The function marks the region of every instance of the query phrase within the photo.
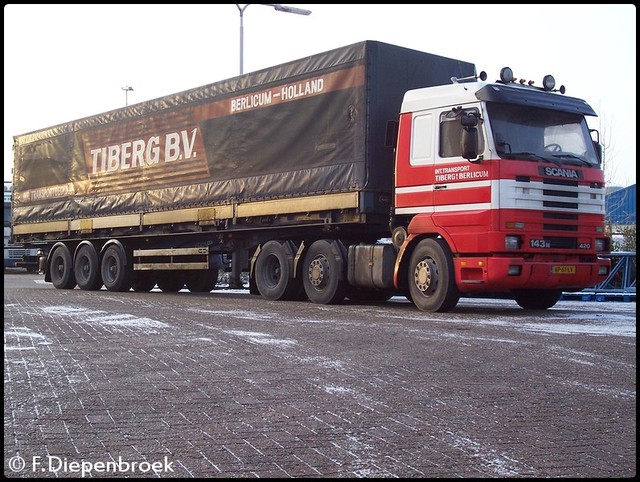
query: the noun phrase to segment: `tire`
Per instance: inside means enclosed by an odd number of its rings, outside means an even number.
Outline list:
[[[179,271],[167,271],[162,273],[158,276],[157,283],[162,292],[171,292],[175,293],[178,292],[183,288],[185,283],[183,274]]]
[[[211,269],[204,271],[205,270],[192,271],[185,273],[185,283],[190,292],[197,293],[209,293],[214,289],[218,279],[218,269]]]
[[[148,292],[154,288],[156,284],[155,273],[148,271],[134,271],[134,280],[132,286],[133,290],[137,292]]]
[[[562,290],[558,290],[550,289],[546,290],[526,289],[520,289],[518,290],[513,290],[514,299],[518,305],[525,309],[538,310],[545,310],[554,306],[559,300],[562,295]]]
[[[55,248],[51,255],[49,271],[50,270],[51,281],[56,289],[72,289],[76,287],[76,282],[73,268],[73,264],[71,252],[67,246],[62,244]]]
[[[83,244],[78,250],[75,256],[74,267],[74,274],[78,287],[83,290],[95,291],[100,289],[103,284],[101,276],[100,264],[98,254],[95,248],[92,244]]]
[[[346,280],[346,256],[338,241],[318,240],[309,247],[304,259],[303,268],[303,281],[304,289],[310,301],[320,304],[337,304],[342,302],[346,295],[347,285]]]
[[[257,258],[255,270],[255,278],[256,286],[260,295],[265,298],[271,300],[289,300],[300,299],[300,293],[303,291],[302,284],[299,279],[291,278],[293,253],[288,245],[275,241],[269,241],[262,248]]]
[[[419,242],[411,255],[408,276],[408,283],[411,301],[422,311],[429,312],[447,312],[453,310],[460,298],[460,294],[456,287],[452,255],[447,245],[442,239],[428,238]]]
[[[396,250],[400,250],[407,238],[408,234],[406,228],[403,226],[399,226],[394,228],[392,232],[392,244]]]
[[[394,296],[394,292],[390,290],[367,288],[360,288],[350,287],[346,295],[352,302],[360,304],[377,303],[382,303],[387,301]]]
[[[122,292],[129,291],[133,284],[133,271],[131,262],[128,260],[127,255],[123,247],[118,244],[111,244],[104,252],[102,256],[101,267],[102,280],[108,291],[117,292]]]

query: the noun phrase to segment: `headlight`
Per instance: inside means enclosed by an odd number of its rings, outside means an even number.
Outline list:
[[[505,249],[510,250],[515,250],[520,249],[521,244],[521,240],[520,236],[513,235],[509,235],[505,237]]]

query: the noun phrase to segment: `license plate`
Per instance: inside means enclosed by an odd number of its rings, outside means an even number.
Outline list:
[[[554,274],[575,274],[576,270],[576,267],[572,265],[561,265],[557,266],[552,266],[551,271]]]

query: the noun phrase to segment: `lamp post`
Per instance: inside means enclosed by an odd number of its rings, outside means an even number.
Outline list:
[[[295,14],[309,16],[312,12],[309,10],[287,6],[279,4],[258,4],[263,6],[273,7],[276,11]],[[245,4],[242,7],[240,4],[236,4],[237,9],[238,8],[240,16],[240,74],[243,74],[243,57],[244,53],[243,42],[244,44],[243,37],[244,37],[243,30],[243,15],[246,8],[251,4]]]
[[[120,88],[125,91],[125,105],[128,106],[128,92],[135,90],[130,86],[125,86]]]

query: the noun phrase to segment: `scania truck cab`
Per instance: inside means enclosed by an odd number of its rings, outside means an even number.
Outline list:
[[[392,240],[400,251],[395,270],[395,284],[408,287],[412,302],[425,311],[447,311],[455,305],[462,294],[509,291],[523,308],[544,309],[554,305],[564,291],[579,290],[602,281],[609,271],[610,260],[599,256],[610,252],[610,241],[605,232],[605,185],[601,161],[602,153],[596,131],[589,129],[585,116],[595,116],[595,112],[585,101],[564,95],[564,86],[556,90],[553,76],[545,76],[542,88],[526,80],[516,81],[510,68],[503,68],[498,82],[486,82],[484,71],[476,78],[455,79],[448,85],[410,91],[405,95],[400,116],[396,157],[395,199]]]

